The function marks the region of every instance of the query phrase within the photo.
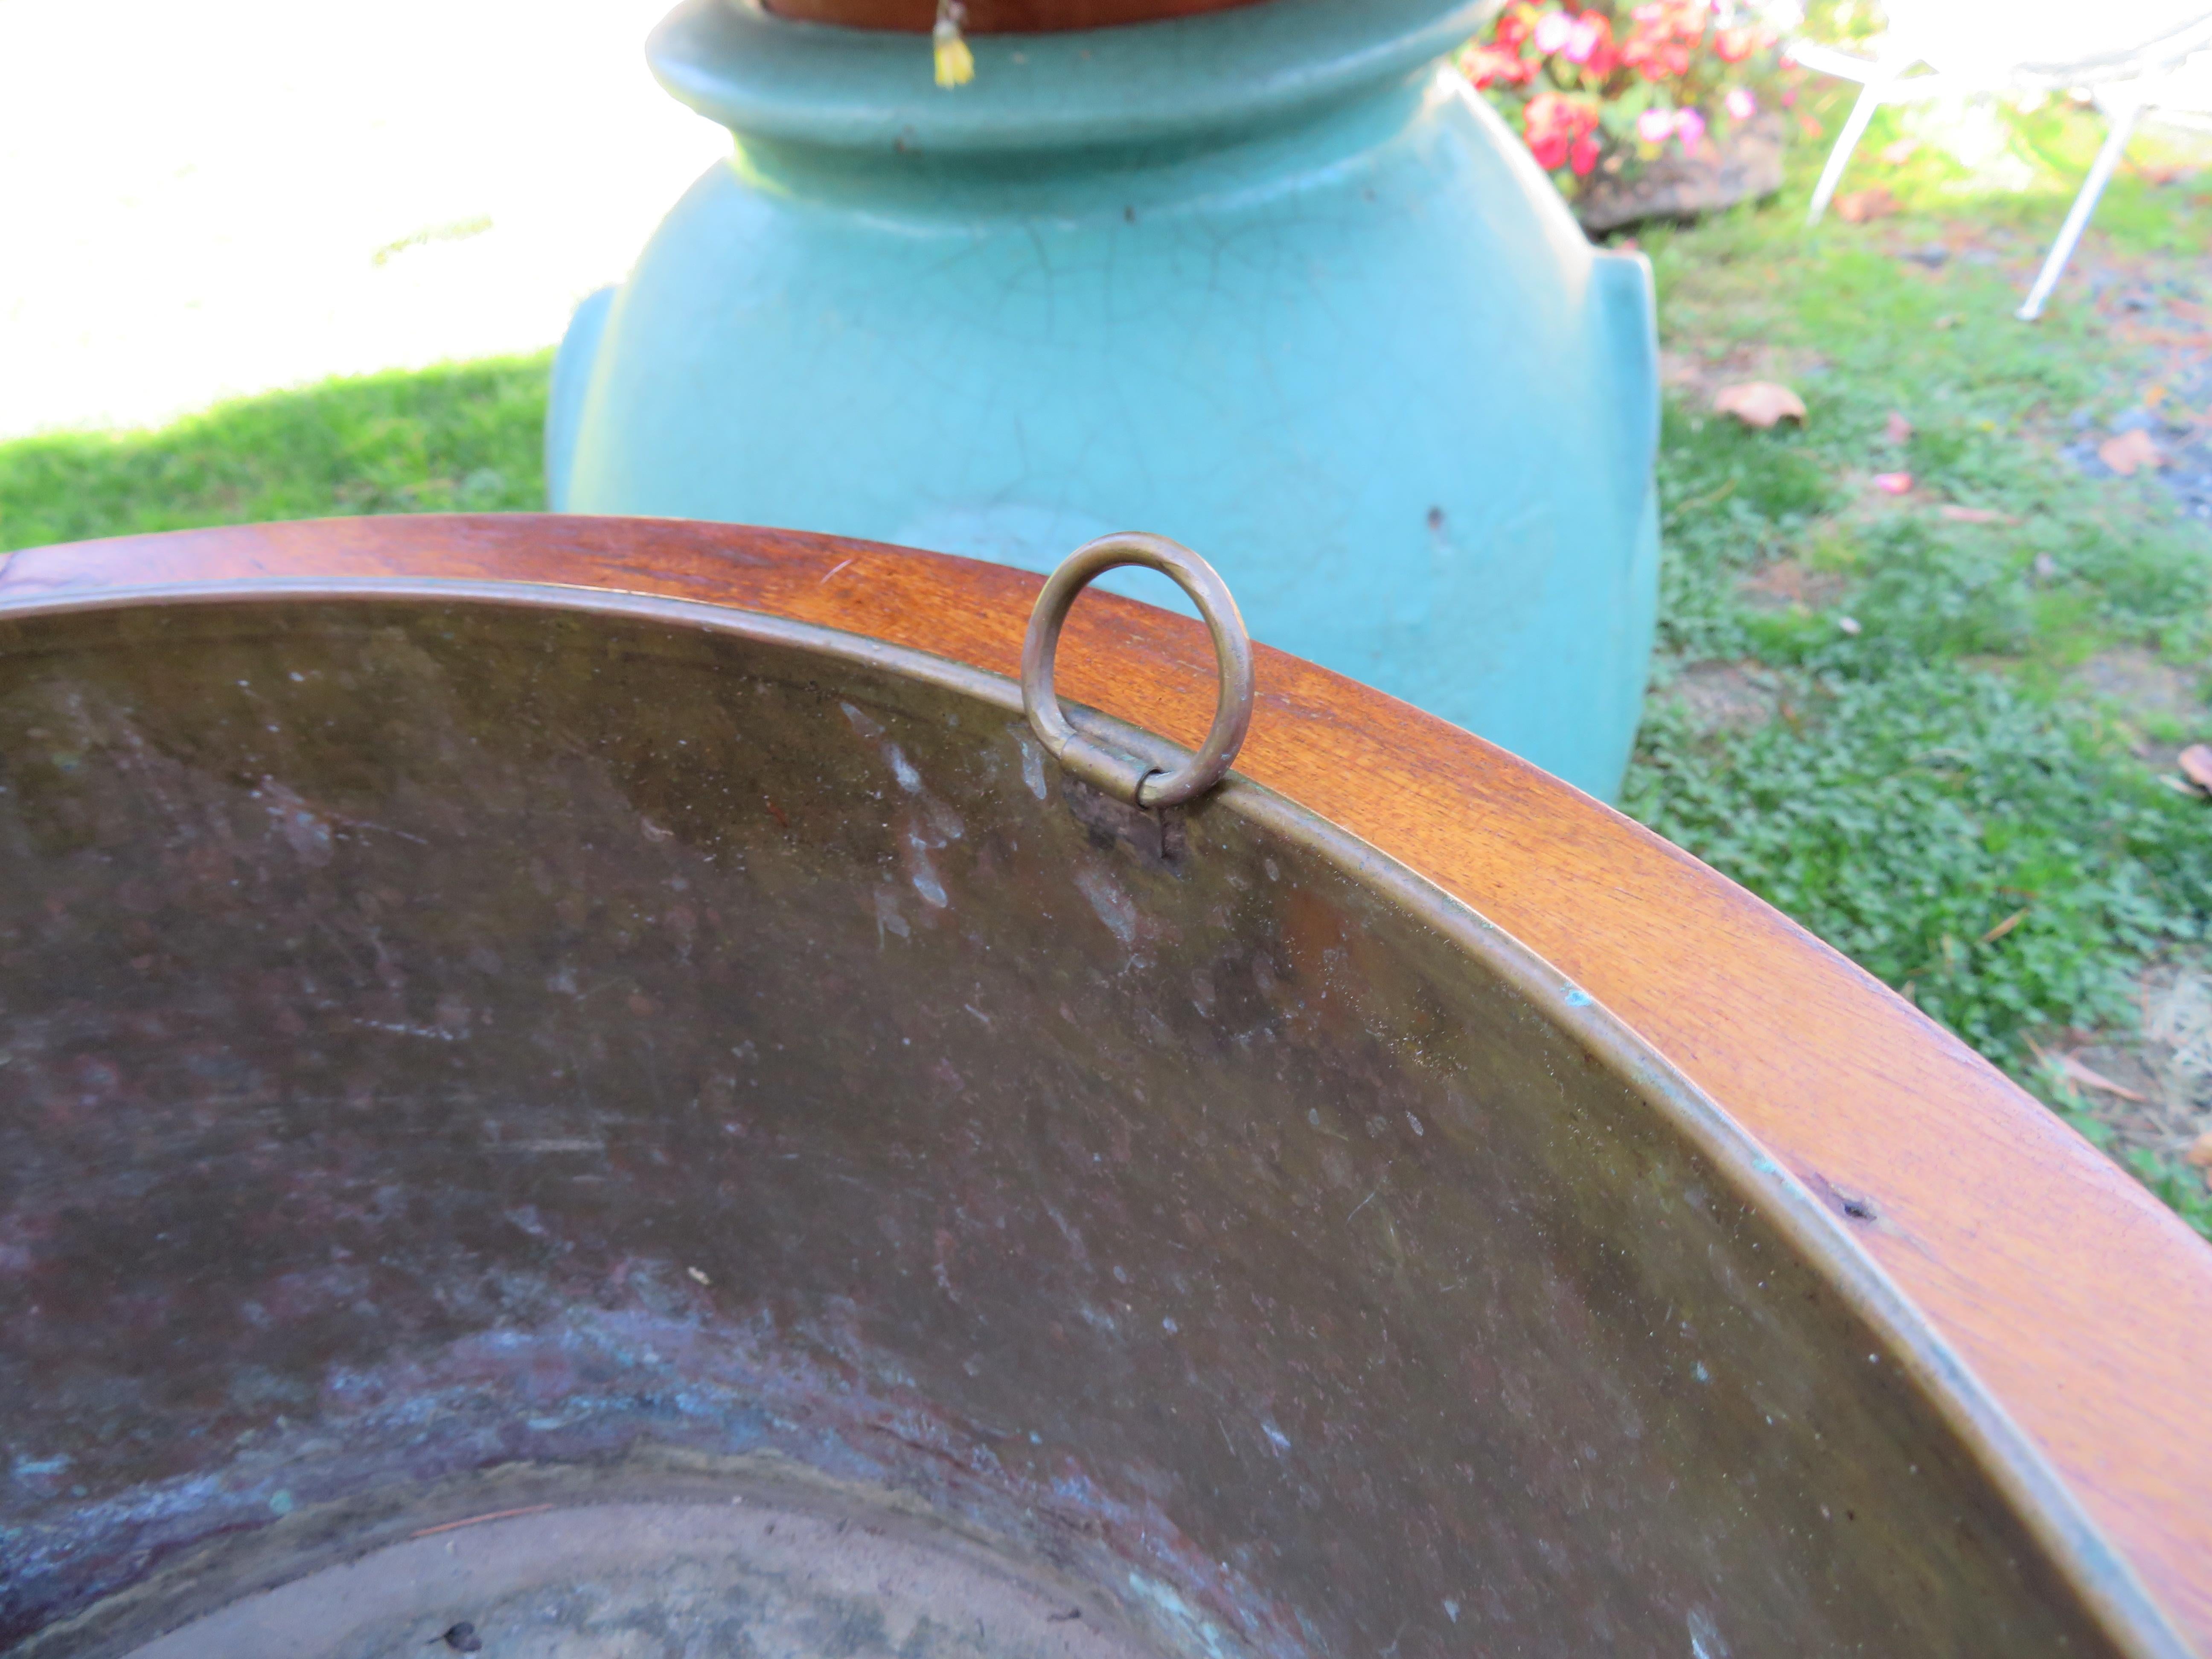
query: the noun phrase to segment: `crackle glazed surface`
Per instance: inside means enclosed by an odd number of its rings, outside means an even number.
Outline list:
[[[1156,818],[1070,787],[1030,738],[1000,683],[615,611],[357,598],[28,615],[0,625],[0,1638],[38,1654],[238,1651],[190,1635],[244,1594],[486,1513],[635,1541],[636,1505],[754,1584],[769,1545],[667,1510],[784,1486],[945,1529],[1018,1579],[1006,1605],[1087,1607],[1084,1639],[1193,1656],[2120,1652],[1898,1346],[1681,1115],[1572,1023],[1577,1000],[1462,913],[1415,914],[1346,849],[1248,786]],[[400,1652],[468,1610],[416,1601],[330,1652]],[[1059,1625],[992,1650],[1087,1652]],[[636,1639],[672,1654],[700,1634],[675,1614]],[[866,1621],[818,1652],[893,1652]],[[762,1590],[763,1631],[799,1616]]]
[[[623,284],[585,302],[559,355],[547,438],[550,502],[557,510],[716,519],[868,538],[1048,570],[1076,546],[1114,531],[1157,531],[1197,550],[1228,579],[1256,637],[1413,702],[1602,797],[1617,791],[1642,703],[1656,602],[1656,347],[1650,270],[1639,254],[1595,251],[1521,145],[1442,59],[1470,35],[1486,9],[1450,0],[1286,0],[1121,29],[976,39],[976,80],[951,94],[932,84],[928,50],[908,36],[798,25],[725,0],[690,0],[660,27],[649,55],[671,93],[735,133],[735,150],[676,204]]]

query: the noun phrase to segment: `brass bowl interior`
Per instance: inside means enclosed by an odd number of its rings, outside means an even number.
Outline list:
[[[989,1644],[1043,1655],[1083,1641],[1212,1658],[1528,1653],[2078,1655],[2163,1650],[2154,1619],[1981,1402],[1884,1307],[1850,1253],[1747,1174],[1757,1158],[1576,991],[1448,900],[1249,784],[1158,816],[1121,807],[1064,779],[1024,727],[1012,685],[883,647],[695,607],[546,592],[297,594],[49,609],[0,621],[0,1639],[40,1655],[259,1650],[233,1615],[255,1593],[428,1540],[497,1555],[507,1525],[571,1546],[598,1515],[611,1542],[687,1504],[823,1518],[985,1566],[1085,1615]],[[268,1639],[267,1651],[400,1652],[483,1607],[457,1595]],[[867,1626],[818,1652],[902,1652],[913,1618]],[[489,1653],[545,1636],[474,1618]],[[702,1510],[685,1549],[729,1529]]]

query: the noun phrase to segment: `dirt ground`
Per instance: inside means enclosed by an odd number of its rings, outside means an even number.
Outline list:
[[[2212,971],[2202,961],[2159,963],[2145,970],[2139,985],[2142,1034],[2061,1033],[2055,1039],[2065,1046],[2049,1048],[2082,1102],[2082,1109],[2113,1132],[2114,1151],[2150,1150],[2169,1158],[2180,1158],[2212,1129]],[[2085,1079],[2078,1067],[2084,1067],[2106,1086]]]

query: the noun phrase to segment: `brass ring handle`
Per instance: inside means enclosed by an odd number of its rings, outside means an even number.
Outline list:
[[[1025,713],[1039,739],[1066,770],[1126,802],[1148,808],[1181,805],[1211,789],[1228,771],[1248,732],[1255,698],[1252,647],[1243,620],[1224,580],[1205,560],[1176,543],[1158,535],[1132,532],[1105,536],[1075,550],[1049,576],[1032,612],[1023,648],[1021,683]],[[1054,690],[1054,660],[1060,632],[1077,596],[1098,575],[1123,566],[1149,568],[1168,575],[1191,598],[1206,621],[1219,667],[1220,690],[1214,720],[1200,749],[1184,764],[1168,773],[1076,732],[1069,724]]]

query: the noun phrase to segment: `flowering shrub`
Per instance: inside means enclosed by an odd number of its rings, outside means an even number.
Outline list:
[[[1513,0],[1460,58],[1462,70],[1521,131],[1531,152],[1569,195],[1594,173],[1630,172],[1676,144],[1684,156],[1711,155],[1712,137],[1751,120],[1771,101],[1786,102],[1776,35],[1735,0],[1590,0],[1580,9],[1547,0]]]

